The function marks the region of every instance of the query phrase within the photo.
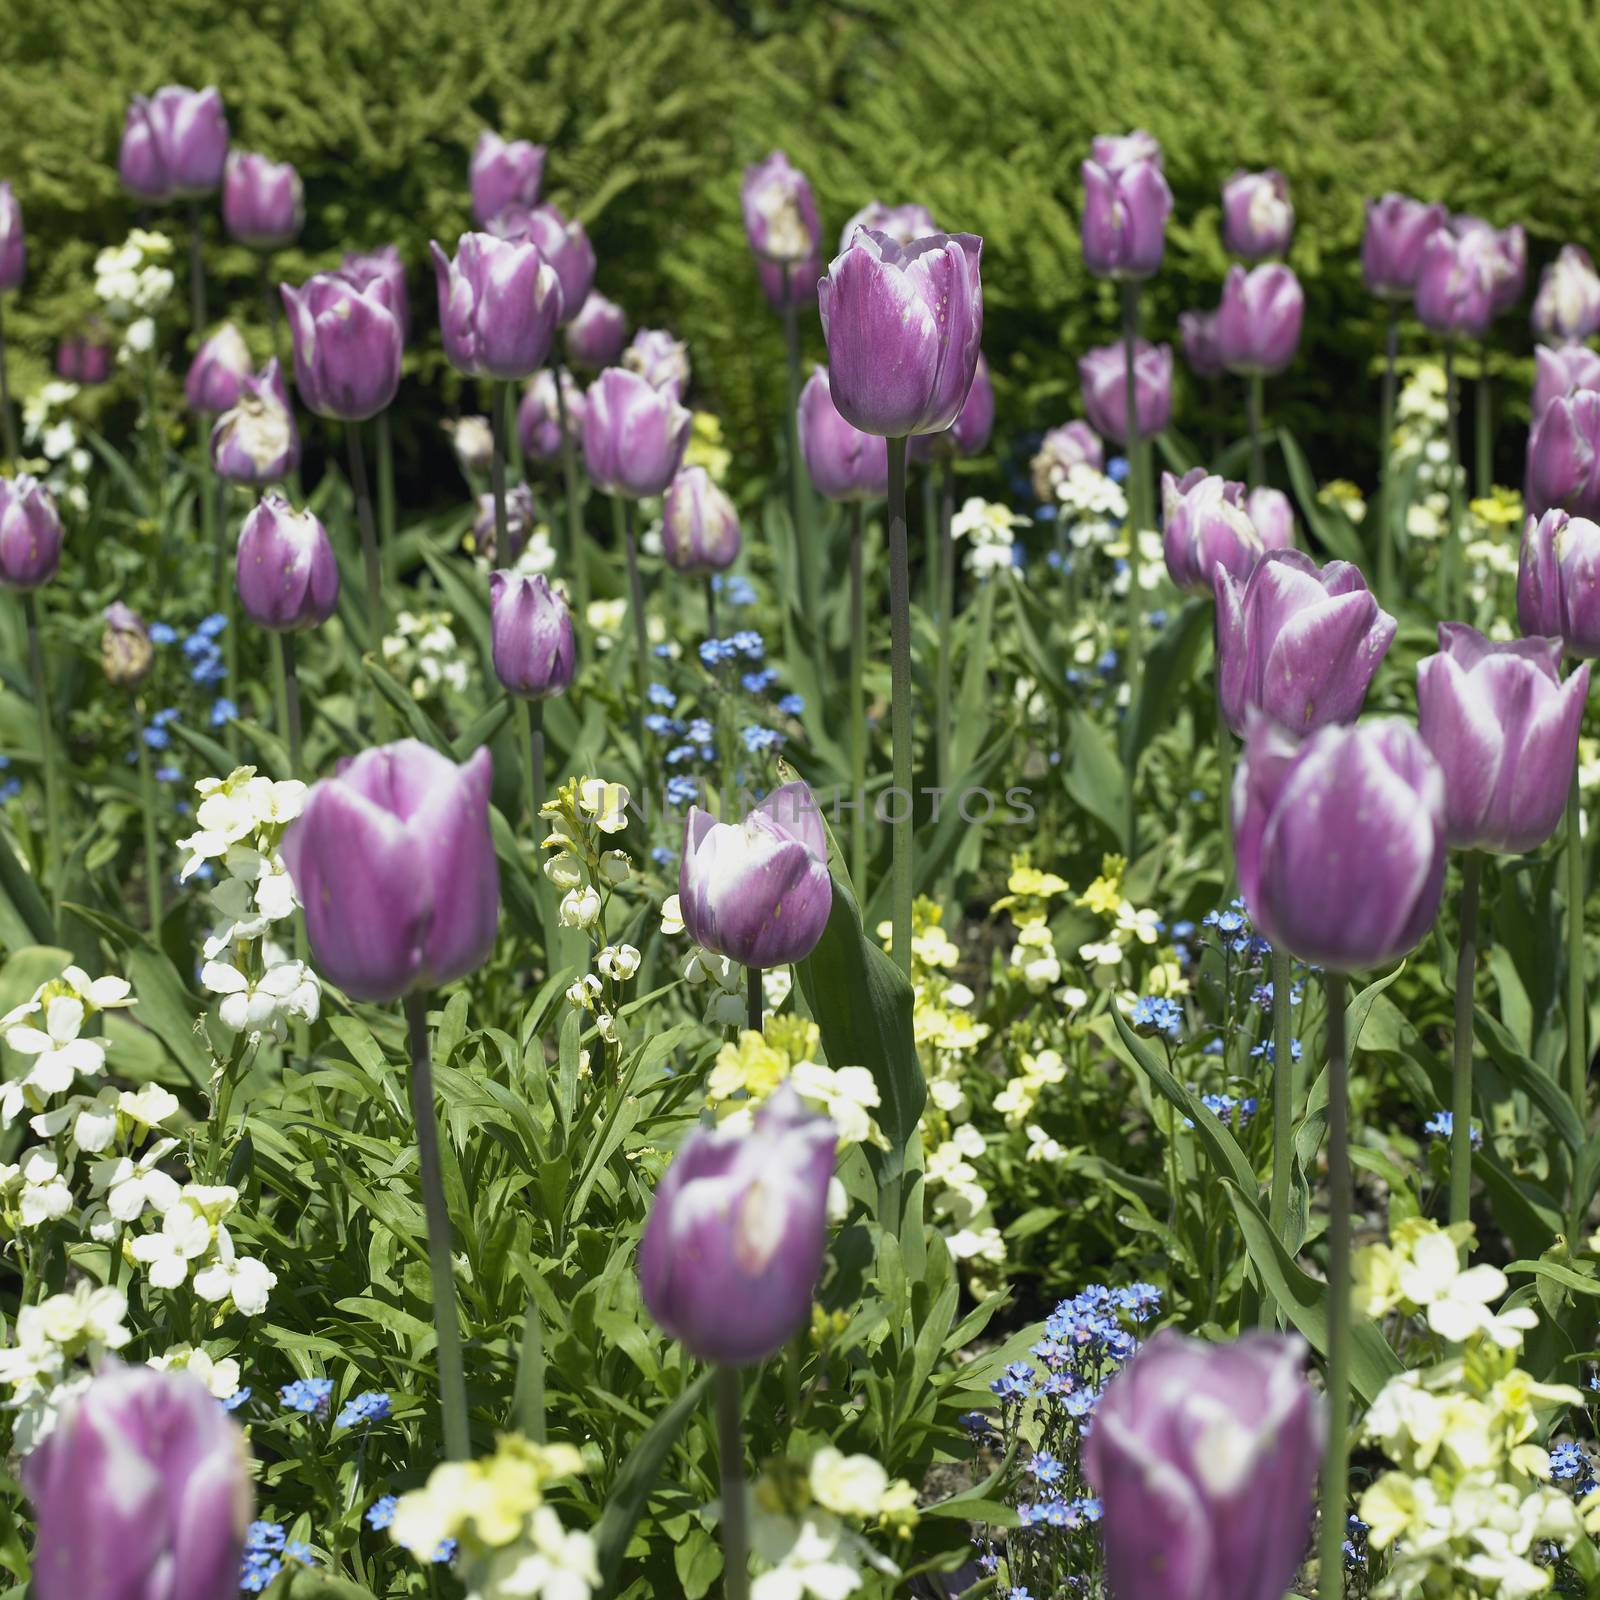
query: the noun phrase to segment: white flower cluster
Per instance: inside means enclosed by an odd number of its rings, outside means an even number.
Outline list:
[[[396,677],[408,683],[411,694],[418,700],[433,698],[444,687],[463,694],[469,688],[470,672],[468,661],[453,632],[451,615],[444,611],[414,612],[402,609],[395,618],[395,631],[382,640],[382,654],[385,665]]]
[[[160,1231],[136,1237],[129,1246],[129,1254],[145,1268],[151,1285],[163,1289],[180,1289],[193,1273],[192,1289],[201,1300],[215,1305],[230,1300],[247,1317],[263,1313],[277,1276],[259,1260],[238,1255],[223,1219],[237,1207],[238,1193],[232,1186],[188,1184],[175,1194],[165,1210]]]
[[[176,280],[172,268],[162,264],[172,255],[173,245],[165,235],[135,228],[122,245],[101,250],[94,261],[94,290],[114,319],[125,324],[158,314],[172,294]]]
[[[950,530],[953,539],[967,538],[969,547],[966,563],[969,571],[980,576],[1012,567],[1016,528],[1029,526],[1032,520],[999,503],[985,501],[978,497],[971,497],[952,516]]]
[[[11,1343],[0,1350],[0,1383],[11,1390],[4,1408],[14,1412],[13,1447],[25,1456],[53,1431],[62,1406],[87,1386],[94,1368],[107,1353],[121,1349],[133,1337],[123,1321],[127,1311],[126,1297],[116,1288],[96,1286],[83,1279],[70,1292],[58,1293],[37,1304],[23,1306],[17,1314]]]
[[[1391,443],[1391,471],[1404,471],[1415,466],[1417,491],[1407,511],[1406,526],[1409,535],[1430,540],[1442,538],[1448,530],[1450,507],[1450,456],[1447,432],[1447,386],[1442,364],[1424,361],[1403,383],[1397,400],[1396,427]]]
[[[85,483],[92,465],[92,455],[80,441],[77,425],[70,415],[62,414],[81,391],[78,384],[49,378],[22,403],[23,441],[30,451],[36,451],[48,468],[40,478],[56,497],[81,513],[88,510],[89,500]]]
[[[1079,549],[1110,542],[1117,526],[1126,520],[1129,510],[1125,491],[1114,479],[1086,462],[1076,462],[1054,484],[1058,515],[1069,527],[1068,538],[1073,547]]]

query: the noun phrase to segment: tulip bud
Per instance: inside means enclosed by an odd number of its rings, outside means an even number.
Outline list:
[[[1415,293],[1415,309],[1419,320],[1433,332],[1448,336],[1480,338],[1486,333],[1493,315],[1491,249],[1481,236],[1459,237],[1443,226],[1428,236],[1423,246]]]
[[[1569,396],[1582,389],[1600,389],[1600,355],[1582,344],[1567,344],[1557,347],[1537,346],[1535,352],[1536,370],[1530,405],[1532,425],[1536,426],[1551,401],[1562,396]]]
[[[498,869],[489,824],[490,752],[483,746],[461,766],[419,741],[407,740],[365,751],[314,786],[283,837],[282,854],[304,914],[314,963],[321,974],[355,1000],[385,1002],[462,977],[482,964],[494,947],[499,915]]]
[[[784,153],[778,149],[761,162],[746,167],[740,194],[746,233],[751,249],[759,259],[782,265],[795,265],[817,255],[821,235],[814,193],[806,176],[790,165]]]
[[[397,247],[391,243],[371,252],[346,253],[336,275],[359,290],[373,292],[387,307],[399,325],[403,345],[410,332],[410,311],[405,269]]]
[[[102,614],[106,626],[101,640],[101,663],[107,682],[118,688],[134,689],[147,678],[154,664],[154,648],[142,618],[123,602],[117,601],[106,607]]]
[[[1248,719],[1244,759],[1235,779],[1232,804],[1238,878],[1251,918],[1271,944],[1306,962],[1344,973],[1385,965],[1415,948],[1437,916],[1446,864],[1444,774],[1414,728],[1394,718],[1352,726],[1326,725],[1300,743],[1265,715]]]
[[[1351,722],[1359,715],[1368,687],[1396,632],[1397,620],[1380,609],[1355,566],[1336,560],[1319,569],[1312,558],[1296,550],[1282,549],[1268,553],[1243,581],[1220,564],[1214,571],[1219,702],[1228,727],[1242,736],[1253,712],[1262,712],[1299,737],[1327,724]]]
[[[473,551],[492,565],[515,565],[536,526],[537,516],[531,489],[526,483],[517,483],[507,490],[505,500],[507,549],[503,552],[499,549],[495,498],[491,492],[480,495],[472,527]]]
[[[75,335],[62,341],[58,347],[55,365],[57,375],[67,381],[86,386],[98,385],[105,382],[110,374],[111,362],[111,350],[99,334],[93,335]]]
[[[1222,186],[1222,233],[1224,249],[1251,262],[1286,253],[1293,231],[1295,216],[1285,176],[1274,168],[1256,174],[1238,169]]]
[[[827,367],[815,366],[801,393],[797,414],[797,430],[800,452],[813,486],[826,498],[837,501],[855,501],[883,497],[887,492],[887,446],[882,436],[861,431],[843,418],[833,404]]]
[[[280,288],[293,337],[295,378],[298,391],[308,407],[321,416],[348,421],[364,421],[390,405],[398,388],[402,350],[401,326],[387,303],[387,291],[372,286],[362,291],[339,275],[317,274],[298,290],[286,284]]]
[[[1600,329],[1600,278],[1587,251],[1569,243],[1561,249],[1556,260],[1544,268],[1533,306],[1532,327],[1541,338],[1565,342],[1581,342]]]
[[[0,182],[0,293],[13,291],[19,288],[24,280],[26,267],[26,245],[21,208],[9,181]]]
[[[1249,491],[1245,500],[1245,509],[1266,551],[1289,549],[1294,547],[1294,517],[1289,498],[1281,491],[1272,487],[1262,486]]]
[[[1553,509],[1540,517],[1528,516],[1520,552],[1517,592],[1518,625],[1525,635],[1560,638],[1568,654],[1585,659],[1600,659],[1600,526],[1588,518]]]
[[[1569,397],[1558,397],[1548,404],[1531,431],[1527,460],[1527,503],[1535,516],[1557,507],[1585,517],[1600,517],[1600,391],[1580,390]]]
[[[850,248],[833,260],[819,289],[819,307],[830,360],[830,388],[834,405],[855,427],[890,438],[943,431],[955,422],[970,390],[980,348],[983,308],[979,261],[983,241],[971,234],[929,236],[904,250],[886,235],[859,229]]]
[[[216,192],[221,182],[230,135],[219,91],[213,86],[200,91],[181,86],[165,86],[152,97],[134,95],[127,110],[119,155],[119,174],[123,187],[137,199],[156,204],[183,198],[202,198]]]
[[[494,131],[485,129],[479,135],[469,166],[469,180],[474,218],[485,227],[509,206],[531,208],[539,202],[547,148],[523,140],[507,141]]]
[[[1114,173],[1091,159],[1081,165],[1085,194],[1081,233],[1085,265],[1092,275],[1123,281],[1139,281],[1153,276],[1159,269],[1164,251],[1165,227],[1174,199],[1159,164],[1139,160]]]
[[[1416,291],[1425,240],[1435,231],[1448,225],[1448,210],[1439,203],[1426,203],[1391,191],[1378,200],[1367,202],[1362,248],[1363,277],[1368,291],[1382,299],[1410,300]]]
[[[291,163],[274,163],[262,154],[232,150],[225,165],[222,208],[224,224],[230,236],[238,242],[263,252],[279,249],[295,241],[305,221],[303,183]]]
[[[249,348],[233,323],[226,322],[200,345],[188,371],[185,383],[186,400],[191,410],[204,414],[216,415],[231,409],[239,400],[243,380],[251,373],[253,364]]]
[[[210,447],[215,471],[227,481],[255,486],[281,481],[298,467],[301,439],[277,357],[272,357],[260,373],[243,378],[237,403],[220,417],[212,430]]]
[[[541,700],[564,693],[572,682],[577,661],[573,619],[563,596],[553,590],[543,575],[528,578],[503,570],[490,574],[492,660],[496,676],[508,693],[527,700]]]
[[[1248,271],[1236,265],[1228,272],[1214,326],[1218,354],[1226,370],[1237,374],[1267,376],[1282,372],[1293,359],[1298,346],[1304,309],[1304,295],[1293,270],[1283,264],[1268,264]]]
[[[23,592],[35,590],[49,582],[58,570],[64,531],[51,491],[30,474],[18,474],[12,478],[0,477],[0,587]]]
[[[1474,241],[1486,261],[1490,289],[1491,315],[1502,315],[1521,298],[1526,279],[1526,236],[1520,224],[1498,231],[1487,220],[1463,213],[1451,218],[1451,227],[1460,239]]]
[[[663,509],[662,552],[667,564],[680,573],[702,577],[729,568],[737,557],[742,543],[739,517],[730,499],[712,480],[704,467],[697,466],[680,469],[667,492]]]
[[[933,459],[954,456],[969,457],[979,454],[987,445],[992,432],[995,413],[995,397],[986,359],[980,352],[967,398],[952,427],[941,434],[916,435],[909,441],[908,454],[910,459],[923,462]]]
[[[1079,361],[1081,394],[1090,426],[1100,435],[1126,446],[1126,357],[1121,343],[1091,349]],[[1170,345],[1153,346],[1141,339],[1135,346],[1135,423],[1141,438],[1153,437],[1167,426],[1171,411],[1172,358]]]
[[[618,361],[627,338],[627,319],[619,306],[592,289],[577,314],[567,323],[565,348],[572,364],[594,370],[599,370]]]
[[[562,307],[559,320],[564,323],[576,317],[592,289],[596,268],[595,254],[582,223],[575,219],[569,220],[553,205],[547,204],[530,209],[514,206],[502,212],[489,227],[489,231],[502,239],[527,242],[535,245],[556,274],[561,287]]]
[[[229,1600],[238,1592],[241,1557],[253,1506],[249,1453],[241,1428],[195,1376],[110,1363],[63,1406],[57,1426],[25,1460],[21,1475],[36,1521],[31,1590],[39,1600]]]
[[[1197,1600],[1279,1600],[1292,1584],[1306,1547],[1323,1444],[1325,1407],[1304,1376],[1305,1345],[1298,1337],[1251,1331],[1228,1344],[1188,1338],[1169,1329],[1158,1333],[1107,1386],[1081,1450],[1085,1476],[1100,1500],[1107,1576],[1116,1600],[1172,1600],[1179,1593]]]
[[[1052,505],[1057,502],[1059,485],[1065,482],[1074,466],[1085,464],[1100,472],[1104,467],[1104,447],[1100,438],[1086,422],[1075,420],[1044,433],[1039,450],[1030,463],[1033,490],[1039,502]]]
[[[1162,474],[1163,542],[1167,571],[1174,584],[1187,592],[1204,593],[1212,590],[1214,573],[1222,568],[1242,583],[1264,554],[1261,540],[1244,509],[1244,485],[1226,481],[1197,467],[1178,480],[1169,471]]]
[[[1160,169],[1165,165],[1159,140],[1145,130],[1136,129],[1125,135],[1102,135],[1094,137],[1091,147],[1091,159],[1111,174],[1116,175],[1141,162],[1148,162]]]
[[[1419,730],[1444,772],[1446,838],[1451,847],[1517,854],[1532,850],[1552,835],[1561,819],[1577,757],[1577,742],[1588,691],[1589,669],[1585,662],[1563,683],[1560,677],[1561,638],[1551,637],[1492,643],[1469,625],[1446,622],[1438,625],[1439,653],[1420,660],[1417,671]]]
[[[442,335],[446,355],[454,367],[466,375],[516,381],[532,376],[545,362],[563,309],[558,277],[534,244],[504,240],[482,232],[461,235],[455,259],[451,260],[435,240],[430,246],[436,273]]]
[[[628,370],[637,373],[659,391],[670,391],[675,399],[680,399],[689,385],[690,367],[686,343],[664,330],[640,329],[622,356],[621,365]]]
[[[656,390],[638,374],[616,367],[606,369],[588,389],[582,424],[584,458],[589,477],[603,492],[637,499],[664,493],[681,464],[692,426],[692,414],[678,403],[675,394]]]
[[[739,823],[719,823],[695,806],[686,819],[679,888],[681,912],[686,931],[697,944],[749,967],[772,967],[803,960],[819,942],[833,904],[825,833],[815,799],[803,781],[780,786]]]
[[[296,511],[280,494],[267,493],[244,521],[236,557],[236,582],[242,609],[257,624],[275,632],[298,631],[326,622],[336,608],[340,583],[338,567],[327,532],[318,518],[308,510]]]
[[[1223,376],[1225,370],[1217,347],[1216,330],[1217,313],[1197,309],[1181,313],[1179,317],[1180,341],[1185,358],[1193,374],[1202,380],[1215,381]]]
[[[884,233],[904,249],[917,239],[932,235],[940,231],[931,213],[921,204],[909,203],[891,206],[877,200],[871,200],[848,220],[840,236],[839,252],[849,249],[858,227]]]
[[[791,1085],[782,1084],[757,1110],[749,1133],[699,1127],[687,1135],[658,1185],[639,1248],[640,1291],[646,1307],[660,1326],[701,1360],[737,1367],[756,1363],[773,1354],[807,1326],[825,1255],[827,1194],[834,1167],[837,1135],[830,1118],[807,1111]]]
[[[535,460],[548,461],[558,458],[563,450],[557,399],[556,379],[547,367],[540,371],[528,386],[519,405],[517,423],[520,443],[525,454]],[[561,396],[565,409],[568,436],[575,441],[581,438],[587,403],[585,393],[564,369],[560,373]]]

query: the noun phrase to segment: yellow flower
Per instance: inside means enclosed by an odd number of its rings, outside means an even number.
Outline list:
[[[1078,899],[1078,903],[1103,916],[1115,917],[1123,902],[1122,881],[1126,866],[1125,858],[1119,855],[1108,855],[1103,858],[1101,874]]]
[[[725,1102],[741,1092],[758,1103],[773,1092],[788,1073],[790,1062],[786,1056],[767,1042],[762,1033],[747,1029],[741,1031],[736,1042],[724,1044],[720,1049],[707,1084],[707,1097],[714,1102]]]
[[[1361,1519],[1368,1524],[1368,1543],[1373,1548],[1382,1550],[1414,1527],[1419,1531],[1425,1530],[1437,1507],[1438,1498],[1430,1482],[1424,1477],[1412,1478],[1402,1473],[1390,1471],[1379,1478],[1361,1497],[1359,1511]]]

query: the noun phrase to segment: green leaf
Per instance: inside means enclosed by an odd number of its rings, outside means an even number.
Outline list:
[[[1194,596],[1186,601],[1152,642],[1145,659],[1139,699],[1134,713],[1123,724],[1123,761],[1126,768],[1136,768],[1140,756],[1156,733],[1170,721],[1175,703],[1192,680],[1197,662],[1213,622],[1214,603],[1206,596]]]
[[[54,919],[36,881],[26,868],[16,848],[9,828],[0,828],[0,895],[7,903],[11,915],[9,919],[25,930],[28,941],[37,944],[53,944],[56,935]]]
[[[536,1297],[530,1296],[525,1313],[524,1329],[515,1382],[514,1418],[517,1428],[534,1442],[545,1443],[547,1435],[545,1420],[545,1361],[540,1313]]]
[[[1107,828],[1116,844],[1120,846],[1127,844],[1131,827],[1131,796],[1126,772],[1110,739],[1099,723],[1082,711],[1074,711],[1069,718],[1070,757],[1065,776],[1067,793]]]
[[[435,722],[402,685],[370,655],[363,657],[362,666],[383,697],[399,714],[410,735],[446,755],[451,755],[451,745]]]
[[[458,762],[464,761],[480,747],[491,742],[503,726],[510,720],[517,703],[511,696],[505,694],[457,735],[451,746],[452,757]]]
[[[1353,525],[1343,512],[1319,503],[1315,478],[1296,440],[1286,428],[1278,427],[1278,442],[1301,512],[1313,534],[1331,555],[1359,566],[1366,563],[1366,551]]]
[[[1578,1293],[1600,1297],[1600,1281],[1563,1264],[1540,1259],[1535,1259],[1511,1261],[1503,1270],[1508,1274],[1532,1274],[1550,1280]]]
[[[1520,1090],[1532,1100],[1575,1156],[1583,1152],[1585,1133],[1565,1090],[1556,1080],[1522,1052],[1502,1024],[1483,1007],[1476,1007],[1474,1015],[1475,1033],[1513,1089]]]

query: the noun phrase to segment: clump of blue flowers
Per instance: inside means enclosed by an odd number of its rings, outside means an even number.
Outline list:
[[[1436,1139],[1448,1142],[1453,1132],[1453,1112],[1446,1110],[1438,1110],[1424,1123],[1424,1132]],[[1480,1128],[1474,1125],[1470,1127],[1469,1140],[1471,1147],[1476,1148],[1481,1146],[1483,1136]]]
[[[302,1413],[321,1415],[327,1413],[334,1385],[330,1378],[302,1378],[283,1386],[280,1390],[280,1400],[286,1409]]]
[[[304,1542],[287,1540],[283,1524],[267,1521],[252,1522],[247,1530],[241,1566],[240,1587],[245,1592],[259,1593],[267,1589],[281,1573],[286,1562],[309,1566],[316,1565],[316,1557]]]
[[[1165,996],[1142,996],[1135,1001],[1130,1014],[1134,1031],[1147,1036],[1159,1036],[1176,1043],[1182,1036],[1183,1014],[1181,1006],[1172,998]]]
[[[344,1404],[336,1419],[336,1427],[348,1428],[383,1420],[390,1416],[392,1408],[388,1394],[382,1391],[367,1391],[354,1396]]]

